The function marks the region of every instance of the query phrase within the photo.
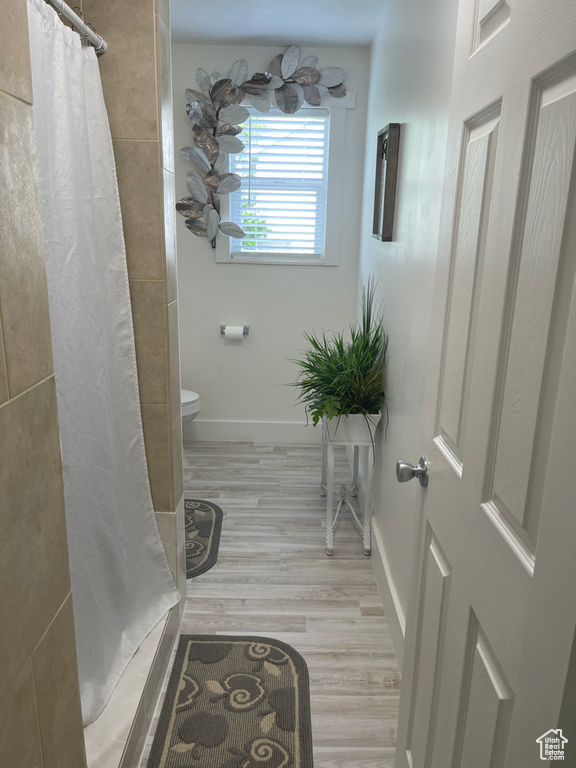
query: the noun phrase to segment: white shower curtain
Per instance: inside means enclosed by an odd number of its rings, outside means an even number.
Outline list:
[[[62,454],[67,527],[83,717],[86,725],[99,715],[124,669],[146,635],[179,599],[158,532],[150,493],[140,412],[133,330],[125,251],[113,151],[96,55],[91,47],[82,47],[78,34],[65,27],[44,0],[28,0],[36,141]]]

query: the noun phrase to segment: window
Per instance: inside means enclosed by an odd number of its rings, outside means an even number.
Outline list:
[[[324,261],[325,250],[330,112],[323,109],[301,109],[296,115],[286,115],[280,112],[261,114],[250,108],[251,115],[239,137],[245,144],[245,151],[231,157],[231,171],[243,177],[242,188],[230,196],[230,218],[247,233],[243,240],[231,239],[231,259],[238,261],[310,262],[315,263]]]

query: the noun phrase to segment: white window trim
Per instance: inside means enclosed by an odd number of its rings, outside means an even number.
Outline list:
[[[355,107],[356,97],[355,92],[350,92],[342,99],[329,98],[323,101],[321,108],[330,108],[330,123],[328,157],[328,170],[326,214],[325,255],[322,259],[265,258],[251,258],[249,254],[244,258],[231,258],[235,240],[231,237],[227,248],[216,249],[216,262],[231,264],[260,264],[284,266],[338,266],[340,258],[341,229],[342,225],[342,193],[344,181],[344,165],[346,145],[346,110]],[[222,204],[221,219],[228,220],[230,213],[229,195],[221,197]]]

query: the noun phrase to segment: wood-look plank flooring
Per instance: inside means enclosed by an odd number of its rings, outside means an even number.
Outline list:
[[[325,499],[319,495],[321,452],[320,446],[273,446],[261,444],[196,442],[185,446],[185,497],[216,501],[225,513],[218,562],[212,570],[188,582],[188,598],[181,632],[186,633],[252,634],[273,637],[291,644],[305,657],[310,673],[315,768],[389,768],[393,767],[399,695],[399,670],[370,559],[363,555],[361,538],[347,516],[337,524],[334,557],[326,557],[324,537]],[[336,480],[338,484],[351,480],[344,449],[336,455]]]

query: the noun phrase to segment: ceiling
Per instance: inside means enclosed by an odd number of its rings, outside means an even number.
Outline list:
[[[387,4],[386,0],[274,0],[183,0],[171,0],[171,12],[172,40],[176,43],[201,43],[283,45],[366,46],[370,44],[379,25],[379,21]]]

